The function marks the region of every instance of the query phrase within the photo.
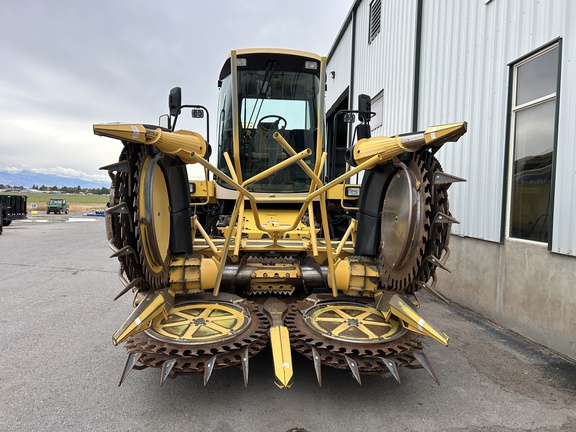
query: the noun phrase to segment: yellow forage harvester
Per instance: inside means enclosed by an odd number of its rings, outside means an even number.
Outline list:
[[[370,137],[370,98],[361,94],[358,109],[338,113],[331,121],[335,132],[356,121],[355,142],[348,143],[338,132],[327,143],[324,98],[326,59],[310,53],[286,50],[257,49],[232,51],[219,76],[217,155],[210,160],[209,136],[175,128],[182,111],[192,109],[192,117],[209,119],[204,106],[182,104],[180,87],[171,90],[166,126],[131,123],[94,124],[94,134],[121,140],[123,146],[118,162],[104,167],[112,179],[110,200],[106,213],[107,236],[114,256],[120,263],[121,296],[133,292],[133,312],[113,336],[113,344],[125,343],[128,356],[119,384],[133,368],[159,367],[161,384],[179,374],[201,373],[206,384],[215,369],[240,366],[247,386],[250,359],[269,346],[272,351],[274,382],[283,389],[293,383],[293,351],[311,359],[320,385],[322,366],[348,369],[360,384],[362,374],[372,372],[400,380],[399,367],[421,367],[438,381],[423,352],[422,336],[447,346],[449,337],[421,315],[415,293],[423,288],[435,293],[436,268],[446,269],[451,223],[458,223],[449,212],[447,190],[458,177],[444,173],[434,154],[445,142],[456,141],[466,132],[466,122],[428,127],[425,131],[386,137]],[[206,179],[189,181],[186,164],[199,164]]]

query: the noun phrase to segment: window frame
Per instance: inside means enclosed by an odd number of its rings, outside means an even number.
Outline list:
[[[384,113],[384,90],[382,90],[374,96],[371,100],[371,109],[375,114],[371,121],[370,126],[371,132],[377,129],[383,125]]]
[[[562,38],[557,38],[508,64],[509,70],[508,114],[506,132],[506,150],[504,168],[504,203],[502,215],[501,242],[509,240],[547,246],[548,250],[551,250],[553,231],[556,162],[557,154],[561,80],[562,52]],[[552,150],[552,163],[548,220],[548,242],[543,242],[511,236],[511,223],[513,200],[512,194],[514,162],[514,156],[516,148],[516,114],[525,110],[555,100],[555,111]],[[516,106],[518,83],[518,69],[536,58],[558,48],[556,86],[554,92]]]

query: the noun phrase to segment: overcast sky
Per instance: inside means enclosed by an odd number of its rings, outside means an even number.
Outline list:
[[[217,81],[220,68],[232,49],[258,47],[292,48],[327,55],[354,0],[250,0],[190,1],[109,0],[87,1],[65,0],[2,0],[0,24],[0,169],[25,169],[91,179],[108,179],[99,167],[116,161],[121,148],[120,141],[93,135],[93,123],[122,122],[157,123],[159,115],[167,112],[168,91],[175,86],[182,87],[183,103],[204,105],[215,114],[217,103]],[[217,135],[211,130],[212,142]]]

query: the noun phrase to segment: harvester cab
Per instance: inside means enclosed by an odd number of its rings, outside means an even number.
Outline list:
[[[207,110],[199,105],[182,105],[180,88],[170,91],[167,127],[138,124],[94,124],[94,133],[123,141],[119,161],[105,167],[112,180],[110,201],[106,213],[107,236],[119,264],[123,288],[116,298],[133,291],[133,312],[112,338],[115,345],[126,341],[128,356],[120,381],[134,368],[160,367],[161,385],[169,375],[202,373],[205,384],[214,370],[236,365],[241,367],[247,385],[250,358],[271,346],[275,384],[289,388],[293,381],[292,358],[294,351],[312,360],[320,384],[322,366],[348,369],[359,383],[363,372],[399,377],[399,366],[422,367],[437,380],[423,352],[422,334],[446,345],[449,338],[422,317],[414,293],[423,288],[435,293],[435,269],[445,267],[451,223],[457,222],[449,212],[447,190],[451,183],[463,179],[444,173],[434,154],[445,142],[457,140],[466,130],[466,122],[430,127],[426,131],[388,137],[370,137],[370,97],[360,96],[358,109],[341,113],[342,120],[352,121],[355,113],[361,121],[346,154],[346,171],[332,179],[323,175],[326,168],[335,164],[326,141],[324,95],[326,58],[299,51],[255,49],[233,51],[220,71],[217,120],[217,155],[211,164],[209,138],[194,132],[175,129],[183,109],[190,108],[194,118],[209,118]],[[204,180],[188,180],[186,164],[198,164],[204,172]],[[363,173],[361,186],[349,181]]]

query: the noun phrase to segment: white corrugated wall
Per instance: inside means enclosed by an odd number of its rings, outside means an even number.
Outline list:
[[[576,256],[576,97],[576,25],[576,2],[565,0],[563,7],[556,7],[550,17],[550,25],[562,34],[562,55],[559,121],[559,130],[557,147],[556,168],[555,199],[552,244],[552,251]],[[550,33],[554,33],[553,29]]]
[[[337,47],[334,50],[329,59],[326,71],[327,72],[326,106],[329,110],[350,84],[351,78],[351,58],[352,36],[352,23],[351,20],[346,28],[345,28]],[[332,71],[335,75],[332,77]]]
[[[358,94],[367,94],[372,97],[383,91],[383,126],[373,131],[373,135],[390,135],[411,131],[412,117],[415,50],[416,20],[416,0],[382,0],[382,19],[380,32],[372,42],[368,45],[369,28],[370,1],[364,1],[358,6],[356,24],[354,79],[352,101],[356,108]]]
[[[504,166],[508,70],[503,51],[505,44],[500,41],[501,35],[496,29],[505,18],[494,13],[484,13],[486,8],[483,0],[467,1],[441,1],[424,3],[422,25],[422,40],[418,126],[421,130],[431,125],[461,121],[468,121],[468,132],[459,142],[447,144],[439,153],[438,157],[446,171],[466,178],[468,183],[454,185],[450,190],[453,213],[462,224],[453,226],[453,233],[494,241],[500,241]]]
[[[501,240],[504,179],[504,163],[508,140],[506,133],[509,69],[508,64],[557,38],[562,37],[562,57],[559,128],[557,154],[552,251],[576,255],[576,229],[573,222],[576,218],[576,152],[575,148],[576,120],[576,72],[574,68],[576,3],[569,0],[524,1],[494,0],[487,4],[482,0],[424,0],[423,5],[423,25],[418,126],[422,128],[435,124],[464,120],[469,122],[468,132],[460,142],[446,145],[438,155],[446,171],[465,177],[469,181],[464,185],[454,185],[451,190],[452,212],[462,223],[452,229],[457,234],[493,241]]]
[[[446,144],[438,156],[445,170],[468,180],[466,184],[454,184],[450,190],[453,213],[462,223],[452,227],[455,234],[497,242],[502,241],[505,180],[505,158],[509,143],[506,133],[509,87],[509,64],[560,37],[562,42],[561,87],[559,95],[559,120],[555,170],[554,211],[551,251],[576,256],[576,172],[576,24],[576,0],[491,0],[423,0],[421,61],[419,81],[418,130],[432,125],[466,120],[468,124],[468,132],[459,142]],[[347,86],[344,80],[348,65],[352,39],[355,41],[354,76],[351,99],[355,108],[358,94],[365,93],[373,97],[383,90],[384,100],[383,125],[374,131],[373,135],[391,135],[412,130],[417,0],[382,0],[381,33],[368,45],[370,0],[355,3],[356,25],[354,38],[351,32],[351,22],[331,57],[328,71],[337,69],[334,91],[328,90],[328,108]]]

